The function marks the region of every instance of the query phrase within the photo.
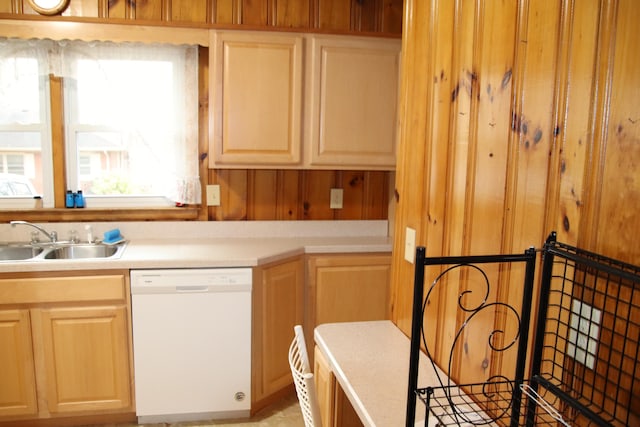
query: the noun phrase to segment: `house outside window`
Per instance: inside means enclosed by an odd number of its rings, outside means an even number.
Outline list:
[[[43,166],[44,163],[50,164],[50,129],[47,104],[43,94],[48,91],[48,80],[41,76],[38,60],[32,55],[19,53],[15,51],[7,51],[8,56],[0,60],[0,204],[3,198],[11,198],[24,199],[25,206],[30,206],[34,195],[47,195],[51,198],[53,194],[51,182],[51,167]]]

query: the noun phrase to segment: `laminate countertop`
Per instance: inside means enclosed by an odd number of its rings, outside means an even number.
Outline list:
[[[330,368],[365,427],[391,427],[404,426],[406,418],[410,345],[410,339],[390,321],[367,321],[363,322],[329,323],[316,326],[314,333],[314,341],[326,358]],[[428,385],[435,386],[438,382],[434,368],[428,361],[427,357],[421,353],[418,385],[424,386]],[[416,426],[424,426],[425,410],[424,404],[419,401],[416,407]],[[437,425],[436,420],[429,420],[429,427]],[[446,377],[439,368],[436,368],[442,379]]]
[[[361,223],[341,224],[294,224],[287,230],[287,225],[279,221],[270,232],[266,231],[273,224],[244,225],[241,231],[223,233],[221,228],[212,232],[208,224],[197,228],[191,222],[183,232],[156,233],[154,238],[146,237],[134,227],[124,227],[123,234],[126,239],[126,247],[120,257],[68,260],[56,259],[50,260],[36,259],[21,261],[0,261],[0,272],[23,272],[81,270],[177,268],[255,267],[302,254],[371,253],[389,253],[392,248],[392,238],[380,233],[381,228],[379,224],[374,225],[374,231],[369,231],[370,225],[365,223],[367,231],[362,231]],[[174,224],[172,228],[181,228]],[[65,236],[59,232],[62,240]],[[185,236],[179,238],[176,233]]]

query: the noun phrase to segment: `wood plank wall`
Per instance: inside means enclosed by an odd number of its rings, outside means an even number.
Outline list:
[[[404,237],[407,226],[417,231],[417,244],[427,246],[427,256],[521,252],[530,246],[540,247],[551,230],[558,231],[558,240],[640,265],[640,73],[640,31],[640,3],[636,0],[482,0],[438,1],[406,0],[401,83],[399,156],[396,173],[395,242],[393,257],[393,320],[409,335],[414,265],[404,260]],[[460,323],[456,308],[458,290],[455,283],[429,302],[437,314],[428,319],[434,333],[427,338],[441,367],[447,365],[450,345]],[[487,342],[469,333],[462,338],[465,350],[455,361],[452,371],[455,378],[479,378],[497,361],[487,359]],[[494,271],[492,295],[501,295],[518,307],[522,292]]]
[[[401,33],[402,17],[402,0],[211,0],[70,0],[69,6],[61,15],[65,17],[98,18],[114,21],[119,19],[126,20],[191,24],[225,24],[249,26],[331,30],[338,31]],[[25,0],[0,0],[0,13],[38,15]]]
[[[209,170],[209,182],[221,186],[221,207],[209,207],[209,218],[215,220],[348,220],[387,219],[389,203],[389,172],[373,171],[309,171],[287,170]],[[343,188],[343,209],[330,209],[330,188]]]
[[[41,18],[51,20],[79,20],[95,22],[110,22],[133,25],[137,23],[188,26],[199,28],[203,26],[222,26],[226,28],[277,29],[295,29],[299,31],[329,32],[347,34],[372,33],[401,34],[403,0],[70,0],[69,6],[60,17]],[[288,219],[295,220],[318,219],[388,219],[389,189],[394,173],[371,171],[234,170],[208,169],[207,184],[221,184],[222,208],[207,208],[207,212],[199,215],[201,219],[218,220],[271,220]],[[0,19],[38,15],[25,0],[0,0]],[[342,188],[344,192],[344,208],[340,210],[329,210],[329,194],[332,187]]]
[[[191,24],[225,24],[264,27],[273,27],[328,30],[348,32],[381,32],[400,35],[402,22],[402,0],[198,0],[70,0],[69,6],[61,15],[65,17],[100,18],[114,21],[119,19],[140,21]],[[38,15],[25,0],[0,0],[0,13]]]

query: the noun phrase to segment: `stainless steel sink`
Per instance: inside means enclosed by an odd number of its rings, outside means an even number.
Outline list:
[[[76,259],[99,258],[108,258],[114,256],[120,248],[120,246],[111,246],[103,244],[73,244],[51,248],[50,250],[47,250],[43,257],[45,259]]]
[[[119,258],[126,246],[126,242],[115,245],[108,245],[101,243],[75,243],[67,242],[45,243],[44,244],[38,243],[32,244],[24,242],[17,243],[0,243],[0,261],[28,261],[49,260],[101,259],[114,258]]]
[[[29,244],[0,244],[0,261],[14,261],[25,260],[33,258],[39,255],[43,250],[43,248],[33,246]]]

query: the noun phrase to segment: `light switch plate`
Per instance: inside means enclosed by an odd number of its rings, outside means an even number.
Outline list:
[[[206,198],[207,206],[220,206],[220,186],[218,185],[207,185],[206,188]]]
[[[336,188],[332,188],[330,194],[330,208],[333,209],[342,209],[343,207],[343,189]]]
[[[404,259],[413,264],[415,259],[416,243],[416,230],[409,227],[406,228],[405,243],[405,248]]]

